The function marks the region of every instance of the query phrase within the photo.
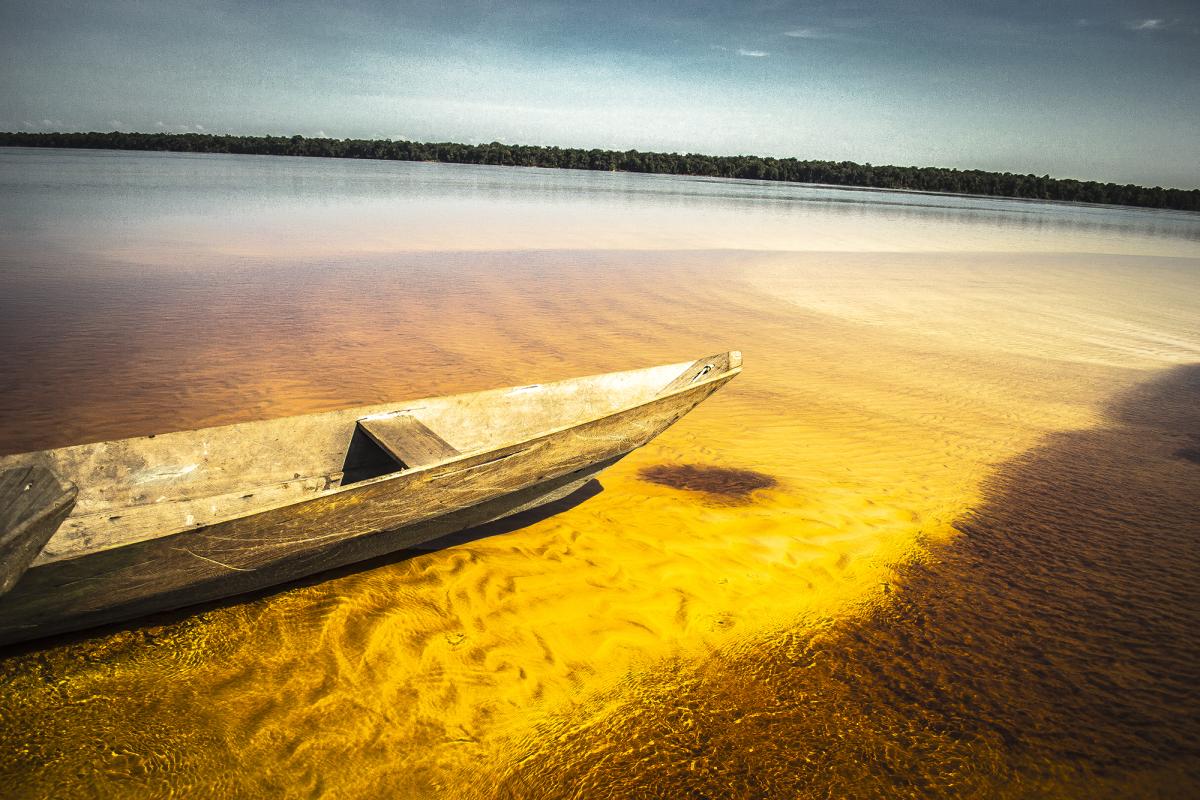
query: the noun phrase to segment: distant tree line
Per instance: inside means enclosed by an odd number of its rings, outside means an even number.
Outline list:
[[[1200,191],[1060,179],[1043,176],[925,167],[904,167],[749,156],[727,156],[510,145],[497,142],[478,145],[401,141],[265,136],[243,136],[184,133],[40,133],[0,132],[0,146],[81,148],[354,158],[633,172],[779,181],[1108,204],[1200,211]]]

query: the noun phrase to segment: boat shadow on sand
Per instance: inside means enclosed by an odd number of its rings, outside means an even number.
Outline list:
[[[593,479],[570,494],[555,501],[490,522],[445,535],[413,547],[339,567],[270,587],[229,597],[144,616],[134,620],[0,647],[0,659],[44,649],[100,638],[122,632],[131,632],[176,623],[197,614],[266,598],[286,592],[394,564],[456,546],[522,529],[570,510],[601,493],[604,488],[598,479]]]
[[[553,730],[587,730],[570,742],[551,736],[505,777],[492,797],[565,796],[578,785],[609,787],[603,796],[862,797],[1194,796],[1200,785],[1200,431],[1200,365],[1174,367],[1114,398],[1093,428],[1049,434],[1038,446],[997,467],[980,504],[955,521],[961,534],[945,545],[930,545],[928,557],[898,568],[898,579],[867,614],[821,626],[795,626],[697,663],[670,662],[647,671],[619,695],[576,707]],[[590,706],[607,709],[603,719],[586,718]],[[681,730],[679,717],[696,723]]]

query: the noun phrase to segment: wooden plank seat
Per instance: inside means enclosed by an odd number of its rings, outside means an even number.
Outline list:
[[[50,469],[31,465],[0,471],[0,596],[9,591],[18,581],[73,509],[77,493],[74,483],[60,481]]]
[[[406,468],[412,469],[444,461],[459,455],[459,451],[409,413],[358,419],[358,426],[367,436]]]

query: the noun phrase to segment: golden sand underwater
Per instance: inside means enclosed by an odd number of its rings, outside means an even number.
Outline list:
[[[33,353],[30,381],[6,396],[4,452],[644,366],[731,348],[745,351],[745,373],[657,440],[607,471],[584,498],[543,519],[245,600],[15,651],[0,661],[0,776],[6,797],[128,796],[315,797],[677,797],[1186,796],[1200,790],[1200,601],[1194,584],[1200,577],[1200,247],[1185,242],[1175,254],[947,251],[583,250],[387,254],[332,268],[313,261],[288,288],[268,271],[231,273],[237,293],[177,274],[169,286],[109,277],[79,295],[111,293],[103,320],[81,316]],[[55,364],[82,346],[92,361],[68,376]],[[131,340],[120,331],[153,329],[159,335]]]

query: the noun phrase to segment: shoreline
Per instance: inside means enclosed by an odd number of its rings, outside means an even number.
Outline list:
[[[587,171],[624,172],[843,187],[859,189],[925,193],[947,196],[987,197],[1190,211],[1200,211],[1200,189],[1153,187],[970,169],[863,164],[847,161],[806,160],[745,155],[728,156],[573,148],[532,145],[510,145],[497,142],[475,145],[450,142],[416,142],[405,140],[379,140],[199,134],[100,132],[68,133],[9,132],[0,132],[0,147],[157,151],[338,158],[554,168]]]

